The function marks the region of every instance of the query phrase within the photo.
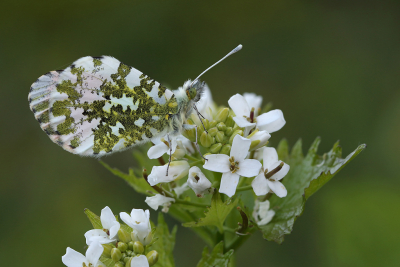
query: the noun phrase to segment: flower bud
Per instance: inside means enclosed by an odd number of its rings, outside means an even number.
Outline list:
[[[231,127],[227,127],[225,131],[225,135],[227,136],[231,136],[233,132],[233,128]]]
[[[222,154],[230,155],[231,145],[229,144],[225,144],[221,149],[219,153]]]
[[[102,256],[103,255],[105,257],[110,258],[111,256],[111,251],[114,247],[112,245],[106,244],[102,244],[103,248],[104,248]]]
[[[114,262],[118,262],[122,257],[122,255],[121,251],[117,248],[113,248],[111,251],[111,258],[112,258]]]
[[[121,227],[118,231],[118,239],[123,242],[125,243],[129,243],[131,240],[130,233],[127,232],[127,231],[122,228]]]
[[[186,129],[182,131],[182,135],[189,139],[191,142],[195,142],[196,140],[196,128],[191,128],[193,129]]]
[[[158,259],[158,255],[159,255],[157,251],[153,250],[148,253],[147,254],[146,256],[149,263],[149,266],[152,266],[157,263]]]
[[[210,134],[213,138],[218,132],[218,128],[217,127],[213,127],[208,130],[209,136]]]
[[[204,131],[200,137],[200,142],[202,146],[207,148],[211,146],[214,142],[215,144],[215,138],[205,132]]]
[[[143,242],[145,242],[142,244],[146,245],[150,244],[152,240],[153,236],[153,233],[150,231],[148,235],[147,234],[147,238],[146,236],[144,240]]]
[[[216,126],[218,122],[215,120],[211,121],[209,124],[209,128],[215,127]]]
[[[144,247],[142,243],[138,241],[135,241],[133,247],[133,251],[137,254],[143,254],[144,251]]]
[[[131,265],[132,257],[127,257],[124,259],[125,265],[123,266],[127,267],[131,267]]]
[[[223,122],[219,122],[216,127],[219,129],[217,130],[224,131],[225,131],[227,127],[226,126]]]
[[[225,122],[229,114],[229,108],[224,108],[220,110],[215,117],[215,120],[219,122]]]
[[[234,131],[230,137],[229,142],[231,145],[233,141],[233,140],[236,135],[240,135],[243,136],[243,131],[239,129],[238,129]]]
[[[226,126],[229,127],[234,127],[235,125],[235,121],[233,119],[232,115],[229,115],[226,120],[225,123]]]
[[[250,149],[248,150],[253,150],[256,146],[257,148],[260,143],[260,140],[253,140],[255,141],[251,141]]]
[[[220,131],[219,130],[215,136],[215,138],[216,142],[223,143],[225,136],[224,132]]]
[[[117,246],[118,248],[121,252],[125,252],[128,248],[128,245],[126,243],[122,242],[118,242]]]
[[[202,121],[205,129],[208,130],[209,128],[209,121],[207,119],[203,119]]]
[[[221,150],[222,146],[222,144],[220,143],[215,143],[217,144],[213,144],[209,149],[209,150],[211,153],[216,154]]]
[[[133,247],[134,241],[130,241],[128,244],[128,246],[129,250],[133,250]]]
[[[260,131],[257,129],[254,131],[249,135],[246,138],[250,139],[252,142],[250,148],[250,150],[254,150],[259,148],[267,144],[270,137],[271,137],[269,133],[266,131]]]
[[[116,263],[115,263],[114,267],[125,267],[125,264],[121,263],[122,262],[118,262]]]

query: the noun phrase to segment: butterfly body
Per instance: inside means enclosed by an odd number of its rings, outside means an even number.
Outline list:
[[[30,107],[43,130],[47,133],[51,140],[70,152],[84,156],[92,156],[96,157],[117,151],[120,151],[165,135],[176,135],[180,133],[184,123],[192,111],[193,106],[200,98],[205,83],[187,81],[182,88],[172,91],[135,69],[122,63],[113,57],[104,56],[102,57],[84,57],[77,60],[69,67],[64,70],[50,72],[42,76],[32,85],[28,98]]]

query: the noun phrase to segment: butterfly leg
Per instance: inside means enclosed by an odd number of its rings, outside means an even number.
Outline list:
[[[197,141],[198,139],[198,126],[196,125],[183,124],[183,128],[187,130],[189,130],[195,128],[196,137],[196,141],[194,142],[195,146],[201,157],[205,160],[206,160],[208,159],[204,158],[201,152]]]
[[[172,153],[172,145],[169,135],[167,135],[168,142],[169,146],[170,153],[169,154],[169,160],[166,173],[166,176],[168,176],[168,172],[171,161]]]

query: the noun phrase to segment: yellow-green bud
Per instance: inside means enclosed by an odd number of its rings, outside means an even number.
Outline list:
[[[209,121],[206,119],[202,119],[203,124],[206,130],[207,129],[208,131],[209,127]]]
[[[122,255],[121,251],[117,248],[113,248],[111,251],[111,258],[112,258],[114,262],[118,262],[122,257]]]
[[[215,138],[208,134],[204,131],[200,137],[200,142],[202,146],[207,148],[211,146],[214,142],[215,144]]]
[[[222,146],[222,144],[220,143],[215,143],[217,144],[213,144],[209,149],[209,150],[211,153],[216,154],[221,150]]]
[[[225,135],[224,132],[220,131],[215,135],[215,137],[216,141],[220,143],[222,143],[224,140]]]
[[[118,262],[113,266],[116,267],[125,267],[125,264],[121,263],[122,262]]]
[[[213,137],[217,134],[218,130],[217,127],[212,127],[214,128],[210,128],[208,131],[209,135],[211,135]]]
[[[233,128],[231,127],[227,127],[225,131],[225,135],[227,136],[231,136],[231,135],[233,132]]]
[[[216,126],[218,122],[215,120],[211,121],[209,124],[209,128],[215,127]]]
[[[128,245],[126,243],[122,242],[118,242],[117,247],[121,252],[124,252],[128,249]]]
[[[230,155],[231,145],[229,144],[225,144],[222,148],[219,153],[222,154]]]
[[[217,114],[215,118],[216,121],[221,122],[225,122],[229,114],[229,108],[224,108],[220,110]]]
[[[134,241],[130,241],[128,244],[128,246],[129,250],[133,250]]]
[[[182,135],[189,139],[191,142],[195,142],[196,136],[196,128],[191,128],[193,129],[187,129],[182,131]]]
[[[133,247],[133,251],[137,254],[143,254],[144,251],[144,247],[142,243],[138,241],[135,241]]]
[[[118,236],[119,240],[125,243],[129,243],[132,239],[131,238],[130,233],[129,233],[125,230],[122,228],[121,227],[118,231]]]
[[[131,265],[132,257],[127,257],[124,259],[125,265],[123,266],[127,267],[131,267]]]
[[[237,130],[235,130],[232,134],[229,140],[229,143],[232,144],[233,140],[236,135],[240,135],[243,136],[243,131],[239,129]]]
[[[157,263],[158,259],[158,252],[154,250],[153,250],[148,253],[147,254],[146,256],[150,266],[151,266]]]
[[[219,122],[217,125],[218,130],[223,131],[225,131],[227,127],[226,126],[223,122]]]
[[[251,150],[255,147],[260,143],[260,140],[253,140],[251,143],[249,151],[250,150]]]
[[[103,248],[103,253],[101,254],[105,257],[106,257],[110,258],[111,256],[111,251],[114,247],[108,244],[102,244]]]
[[[228,127],[234,127],[235,123],[235,121],[234,121],[232,116],[230,116],[232,115],[228,116],[225,122],[225,125]]]

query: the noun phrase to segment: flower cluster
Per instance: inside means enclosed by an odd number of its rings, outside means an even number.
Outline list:
[[[154,265],[158,259],[158,252],[154,250],[147,252],[152,242],[153,235],[150,220],[150,215],[149,210],[133,209],[130,215],[124,212],[120,212],[120,218],[125,224],[119,223],[109,207],[105,207],[101,212],[100,221],[102,229],[93,229],[85,233],[86,243],[88,246],[85,256],[70,248],[67,248],[67,252],[62,258],[62,262],[69,267],[89,267],[106,266],[102,260],[112,260],[114,267],[148,267]]]

